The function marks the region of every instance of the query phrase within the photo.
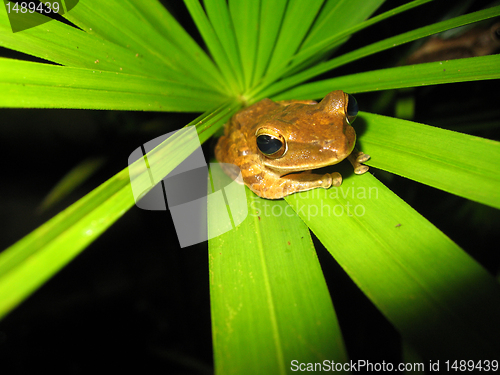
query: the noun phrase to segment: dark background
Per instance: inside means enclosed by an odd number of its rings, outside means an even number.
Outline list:
[[[30,374],[48,370],[56,373],[81,374],[97,371],[139,371],[143,373],[204,374],[212,371],[207,244],[180,249],[169,212],[143,211],[134,207],[80,255],[0,323],[0,374]],[[0,184],[0,249],[5,249],[126,166],[128,155],[138,146],[157,136],[181,127],[198,115],[190,114],[65,110],[0,109],[0,143],[3,177]],[[499,211],[371,167],[371,172],[494,274],[498,271]],[[443,127],[495,140],[499,140],[498,80],[444,85],[397,92],[391,102],[378,112],[393,116],[395,102],[403,97],[415,97],[415,121]],[[360,291],[317,240],[319,257],[330,288],[351,359],[400,361],[400,339],[396,331]],[[439,20],[448,10],[449,1],[436,1],[356,34],[338,53],[346,52],[371,43]],[[40,213],[38,207],[48,192],[70,169],[89,157],[99,157],[106,161],[103,167],[90,179],[50,210]],[[402,46],[355,62],[321,77],[335,76],[394,66],[401,62],[408,51],[408,46]],[[183,3],[171,1],[166,5],[180,22],[200,41]],[[370,111],[380,97],[380,93],[356,94],[361,110]],[[22,54],[0,49],[0,55],[37,61]],[[388,0],[380,13],[404,2]],[[476,1],[471,10],[479,9],[489,2]],[[211,152],[208,141],[204,148],[208,156]]]

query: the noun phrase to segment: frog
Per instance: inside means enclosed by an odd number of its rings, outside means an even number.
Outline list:
[[[439,33],[432,37],[417,50],[408,57],[406,63],[409,64],[415,64],[438,61],[489,55],[500,49],[500,23],[497,23],[486,29],[479,27],[474,27],[460,35],[446,39],[441,38]]]
[[[361,164],[370,159],[370,156],[355,149],[356,134],[352,124],[358,113],[358,104],[353,96],[340,90],[335,90],[326,95],[319,103],[313,100],[290,100],[276,101],[264,99],[237,112],[225,125],[224,134],[219,138],[215,147],[215,156],[224,171],[234,180],[245,185],[261,198],[272,199],[280,199],[294,193],[319,188],[339,187],[343,181],[340,172],[317,174],[313,170],[336,164],[347,158],[351,162],[355,174],[362,174],[368,172],[368,166]]]

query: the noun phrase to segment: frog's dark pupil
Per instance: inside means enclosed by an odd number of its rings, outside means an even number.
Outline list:
[[[275,153],[280,150],[282,146],[282,142],[278,139],[268,135],[259,135],[257,138],[257,145],[259,149],[262,153],[266,155],[270,155]]]
[[[350,124],[355,119],[358,113],[358,104],[356,100],[353,95],[348,94],[347,117],[348,116]]]

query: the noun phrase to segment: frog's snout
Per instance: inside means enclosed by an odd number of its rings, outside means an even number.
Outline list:
[[[320,147],[319,152],[329,153],[333,153],[336,155],[339,149],[341,149],[347,146],[347,148],[349,143],[348,139],[334,139],[332,140],[326,140],[322,141],[319,145]]]

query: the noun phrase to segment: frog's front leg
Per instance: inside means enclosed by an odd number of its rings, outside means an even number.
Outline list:
[[[332,186],[340,186],[342,182],[342,176],[337,172],[320,175],[311,173],[311,170],[299,173],[295,173],[284,176],[267,176],[264,183],[254,184],[246,182],[251,190],[261,197],[269,199],[279,199],[296,192],[305,191],[321,187],[326,189]]]
[[[354,173],[357,174],[362,174],[368,171],[369,167],[362,164],[363,163],[370,159],[370,155],[364,154],[363,152],[359,151],[355,148],[350,155],[349,154],[348,159],[352,165],[354,169]]]

